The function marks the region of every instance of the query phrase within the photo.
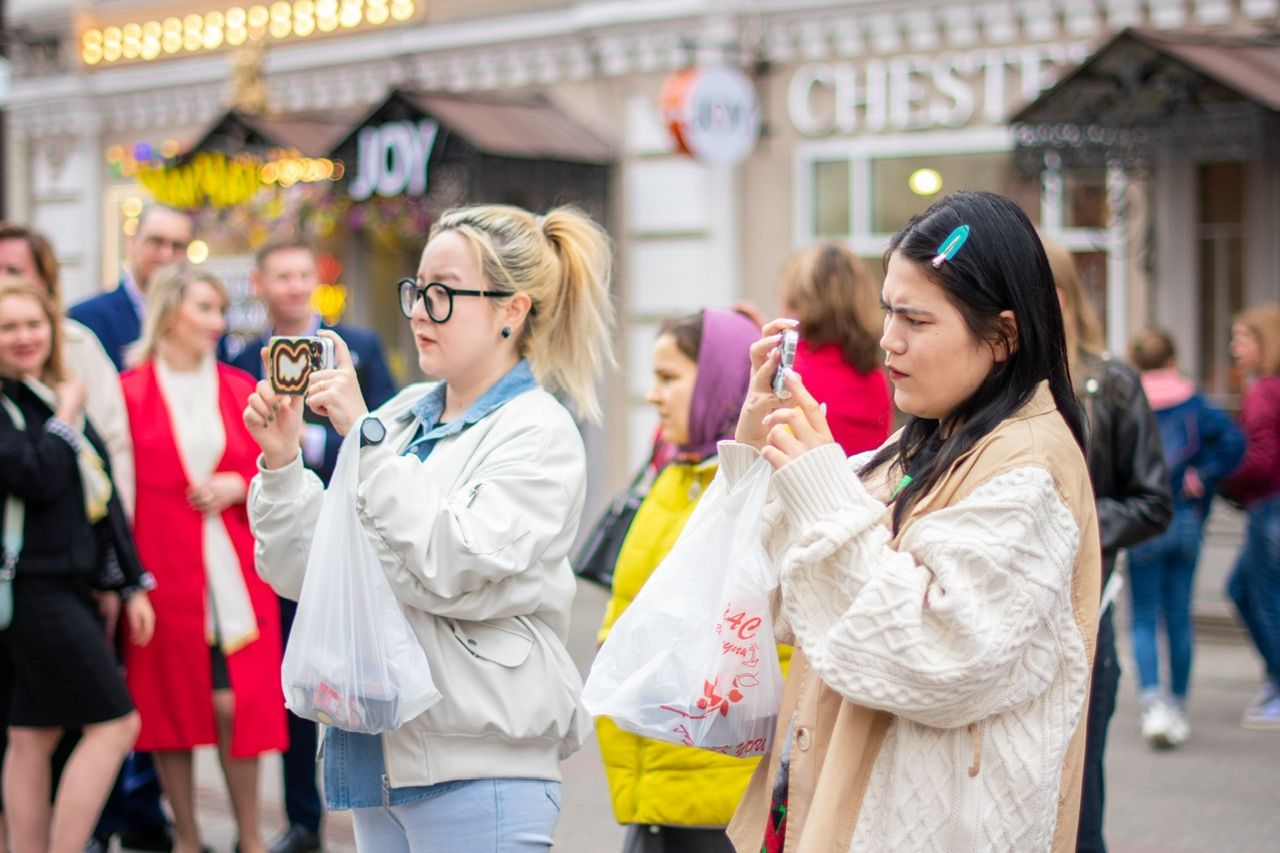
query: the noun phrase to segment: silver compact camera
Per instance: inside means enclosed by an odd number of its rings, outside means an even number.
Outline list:
[[[773,393],[781,399],[789,399],[793,394],[786,388],[785,381],[787,371],[791,369],[794,363],[799,335],[795,330],[786,330],[781,333],[780,348],[780,358],[778,368],[773,379]]]

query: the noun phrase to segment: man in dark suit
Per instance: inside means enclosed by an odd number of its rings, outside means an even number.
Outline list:
[[[88,327],[96,334],[118,371],[125,369],[124,359],[126,348],[140,337],[147,282],[154,271],[162,266],[185,258],[187,249],[194,236],[194,222],[190,214],[173,208],[157,205],[146,208],[140,215],[136,232],[126,238],[126,263],[117,288],[89,298],[73,306],[68,312],[70,317]]]
[[[123,370],[126,348],[140,337],[148,279],[158,268],[183,258],[194,236],[194,221],[189,213],[170,207],[156,205],[145,208],[139,217],[137,231],[125,238],[126,262],[116,289],[86,299],[69,309],[68,315],[90,329],[97,337],[118,371]],[[170,851],[173,838],[168,820],[160,806],[160,786],[150,754],[133,752],[127,760],[113,789],[87,851],[108,850],[111,836],[118,834],[124,848],[151,851]]]
[[[375,334],[343,324],[324,325],[312,306],[312,296],[319,279],[315,253],[310,244],[298,239],[283,239],[267,243],[258,251],[250,282],[267,311],[267,328],[259,339],[232,353],[225,338],[219,357],[261,379],[265,375],[260,352],[271,336],[311,336],[321,329],[331,329],[348,344],[366,403],[373,410],[397,391]],[[322,810],[316,782],[315,756],[317,749],[317,724],[288,713],[290,746],[283,758],[285,808],[289,826],[270,846],[271,853],[309,853],[320,848],[319,834]],[[308,410],[302,440],[303,462],[326,483],[334,470],[342,438],[326,419]],[[287,641],[296,611],[296,602],[280,599],[283,638]]]

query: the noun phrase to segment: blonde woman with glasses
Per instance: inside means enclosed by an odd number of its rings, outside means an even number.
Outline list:
[[[328,728],[322,752],[326,806],[352,810],[360,850],[483,853],[549,850],[560,809],[560,761],[583,744],[591,722],[579,699],[582,683],[564,645],[575,582],[567,557],[582,513],[587,471],[582,439],[572,415],[547,389],[556,389],[586,418],[598,419],[595,385],[609,361],[611,251],[604,230],[574,208],[557,208],[542,217],[508,205],[448,210],[432,228],[415,277],[398,283],[401,306],[412,327],[420,369],[440,381],[411,386],[369,415],[345,344],[333,334],[340,366],[313,374],[306,404],[341,432],[359,434],[359,521],[381,557],[382,568],[426,654],[443,699],[396,731],[374,737]],[[276,395],[261,381],[243,416],[262,452],[249,500],[258,543],[258,568],[281,595],[298,598],[323,486],[300,460],[301,398]]]

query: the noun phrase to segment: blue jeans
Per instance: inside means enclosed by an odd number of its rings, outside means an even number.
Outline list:
[[[524,779],[485,779],[465,782],[458,785],[440,785],[441,793],[400,805],[352,809],[356,848],[371,853],[546,853],[550,850],[560,811],[560,782]]]
[[[1227,590],[1264,662],[1268,676],[1280,686],[1280,495],[1274,495],[1249,507],[1245,543],[1228,583]]]
[[[318,834],[321,826],[322,810],[317,778],[317,753],[318,733],[317,724],[287,711],[289,747],[282,756],[283,781],[286,817],[290,826],[300,826]],[[287,645],[297,608],[296,602],[279,598],[282,642]]]
[[[1178,701],[1184,701],[1187,695],[1193,652],[1193,631],[1191,617],[1191,604],[1194,576],[1201,545],[1201,518],[1193,507],[1177,508],[1171,523],[1164,533],[1129,550],[1129,566],[1132,646],[1141,688],[1144,692],[1160,688],[1157,630],[1159,622],[1163,619],[1169,648],[1170,693]]]
[[[1103,821],[1105,801],[1105,783],[1104,760],[1108,725],[1114,712],[1121,671],[1116,650],[1112,607],[1099,615],[1097,642],[1087,713],[1086,745],[1077,840],[1077,853],[1106,853],[1107,849],[1103,834]]]

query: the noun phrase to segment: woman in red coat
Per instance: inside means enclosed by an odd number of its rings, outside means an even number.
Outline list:
[[[258,755],[288,745],[280,680],[281,646],[276,596],[254,571],[253,541],[244,505],[248,482],[256,470],[257,449],[240,417],[255,384],[249,375],[214,361],[215,346],[225,330],[226,288],[217,278],[183,263],[157,271],[149,285],[143,337],[133,355],[137,367],[121,377],[135,449],[138,485],[135,536],[142,563],[155,577],[156,638],[146,647],[129,646],[126,660],[128,683],[143,722],[136,749],[154,752],[162,787],[172,806],[177,834],[174,853],[199,853],[201,845],[194,807],[192,748],[217,743],[240,835],[239,851],[261,853],[264,849],[258,826]]]
[[[793,366],[814,398],[827,406],[826,415],[833,437],[848,456],[877,448],[888,438],[892,418],[888,381],[881,364],[880,338],[882,320],[879,305],[879,287],[864,263],[843,244],[826,240],[791,256],[779,279],[779,298],[785,316],[799,320],[800,337]]]

